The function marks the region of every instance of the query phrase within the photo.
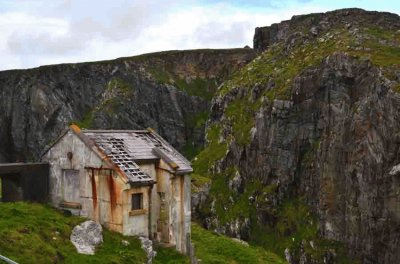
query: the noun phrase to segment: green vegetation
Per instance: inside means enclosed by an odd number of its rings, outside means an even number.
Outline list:
[[[364,38],[359,50],[354,50],[350,51],[350,54],[359,57],[367,58],[371,60],[373,64],[378,66],[382,66],[386,76],[391,80],[391,74],[392,66],[400,66],[400,33],[391,31],[390,30],[376,27],[372,27],[370,28],[363,28],[361,33]]]
[[[178,88],[179,90],[184,91],[188,94],[194,96],[198,96],[210,102],[217,89],[217,80],[214,78],[206,78],[197,76],[193,79],[189,78],[185,78],[173,72],[173,68],[168,68],[168,66],[154,65],[150,67],[149,66],[148,70],[156,81],[160,84],[169,84],[174,86]]]
[[[216,124],[208,128],[207,133],[207,139],[209,143],[207,147],[194,159],[192,164],[195,173],[192,174],[192,177],[196,184],[197,181],[204,182],[204,178],[210,178],[208,170],[216,161],[222,158],[225,154],[227,150],[227,142],[219,142],[220,127]]]
[[[181,254],[173,248],[155,247],[157,254],[153,261],[153,263],[158,264],[190,264],[190,260],[189,257]]]
[[[78,254],[75,248],[69,239],[73,227],[84,220],[78,217],[66,216],[59,212],[47,206],[36,204],[17,202],[19,203],[0,203],[0,250],[1,254],[19,263],[30,263],[34,260],[35,263],[144,263],[146,259],[145,253],[141,248],[140,241],[134,237],[125,237],[120,234],[104,229],[103,233],[104,243],[97,248],[95,255],[91,256]],[[122,245],[122,240],[127,240],[130,244],[127,246]]]
[[[245,97],[235,99],[229,103],[225,110],[225,115],[232,128],[232,135],[237,144],[244,146],[250,142],[250,131],[254,124],[254,118],[255,114],[261,106],[262,98],[268,98],[270,102],[276,99],[285,100],[289,99],[292,93],[290,89],[296,76],[306,69],[314,67],[321,63],[324,58],[338,51],[344,52],[357,57],[370,59],[373,64],[380,66],[386,77],[392,80],[396,78],[395,72],[400,64],[400,33],[381,28],[361,28],[358,36],[343,27],[340,26],[322,36],[303,43],[298,43],[291,48],[287,48],[288,43],[277,43],[232,76],[232,78],[224,83],[218,92],[220,96],[225,95],[234,88],[245,89],[249,91]],[[269,87],[260,94],[256,100],[251,100],[252,89],[260,86]],[[396,92],[400,90],[398,84],[391,87]]]
[[[228,149],[228,143],[235,141],[238,146],[247,146],[250,142],[250,133],[253,126],[255,115],[265,101],[268,107],[273,100],[289,100],[293,93],[292,88],[294,79],[304,71],[319,66],[326,57],[336,52],[344,52],[361,60],[368,60],[383,71],[385,77],[393,81],[392,91],[400,92],[400,85],[396,76],[400,63],[400,33],[393,30],[362,25],[358,28],[349,28],[339,24],[332,30],[313,38],[300,37],[296,40],[291,39],[291,43],[276,43],[254,60],[232,76],[230,80],[226,81],[217,92],[219,96],[229,95],[230,100],[224,110],[224,117],[217,123],[211,124],[208,133],[208,146],[196,158],[194,164],[194,184],[197,189],[202,184],[211,183],[210,191],[207,203],[200,210],[203,216],[215,216],[218,220],[218,225],[223,226],[237,220],[250,221],[252,227],[250,238],[252,242],[283,257],[286,247],[297,257],[301,247],[309,257],[317,261],[322,261],[327,251],[334,250],[338,263],[355,263],[355,261],[347,258],[344,247],[340,243],[320,238],[316,217],[311,212],[304,198],[296,197],[292,194],[286,194],[286,200],[277,204],[278,185],[267,185],[248,175],[240,190],[234,190],[229,186],[240,171],[238,167],[231,165],[221,172],[213,169],[216,161],[223,159]],[[300,173],[312,165],[316,151],[320,146],[320,140],[315,140],[300,156],[302,162],[299,168]],[[307,35],[309,28],[304,31],[299,27],[292,32],[302,32],[303,36]],[[254,96],[253,92],[258,91],[262,88],[259,95]],[[269,220],[259,221],[261,216]],[[212,212],[210,206],[211,202],[213,205]]]
[[[317,239],[317,226],[315,220],[308,207],[302,199],[294,199],[292,200],[287,200],[280,205],[277,209],[274,217],[276,221],[275,225],[268,226],[263,226],[259,225],[254,227],[252,231],[252,237],[255,243],[263,245],[263,246],[281,254],[283,254],[285,247],[295,251],[303,240],[310,241]]]
[[[122,79],[118,78],[112,78],[108,83],[106,87],[106,91],[111,91],[117,93],[121,95],[127,95],[133,91],[133,88],[131,84],[127,82]]]
[[[196,132],[194,130],[204,131],[205,127],[205,124],[207,120],[209,115],[209,111],[205,111],[195,114],[189,114],[186,119],[185,122],[185,126],[187,130],[192,132],[192,134]],[[183,147],[182,151],[185,157],[189,159],[189,160],[193,158],[202,150],[202,146],[196,144],[193,140],[189,139],[188,139],[186,143]]]
[[[109,81],[103,94],[103,99],[99,105],[95,109],[95,111],[104,111],[109,114],[114,114],[112,113],[118,112],[118,108],[121,106],[121,102],[124,102],[128,98],[132,96],[134,88],[131,84],[119,78],[114,78]]]
[[[240,192],[230,189],[229,185],[229,181],[235,177],[238,172],[237,168],[231,167],[223,172],[215,175],[212,178],[212,183],[210,191],[210,200],[216,200],[215,207],[215,212],[221,225],[224,225],[235,219],[250,219],[256,212],[256,205],[269,205],[269,200],[276,192],[277,187],[275,184],[267,185],[262,184],[259,180],[255,179],[248,180],[244,186],[244,190]],[[210,207],[206,205],[200,209],[203,215],[210,215]]]
[[[221,95],[225,94],[235,87],[246,87],[250,89],[257,85],[266,85],[269,83],[273,87],[263,94],[270,99],[287,99],[290,94],[288,89],[292,83],[294,78],[304,70],[317,65],[326,57],[337,51],[347,52],[351,55],[368,58],[376,65],[386,67],[400,64],[400,33],[381,28],[361,28],[360,36],[356,37],[343,27],[338,27],[329,33],[303,44],[298,44],[293,48],[288,51],[285,43],[279,43],[273,46],[235,74],[232,79],[224,83],[223,87],[218,91]]]
[[[140,241],[135,237],[125,237],[118,233],[112,232],[104,228],[103,233],[104,242],[96,250],[96,254],[91,256],[78,254],[69,239],[73,227],[85,219],[79,217],[69,216],[48,206],[31,203],[20,202],[16,203],[0,203],[0,250],[1,254],[19,263],[31,263],[33,259],[35,263],[146,263],[146,254],[141,248]],[[223,236],[215,234],[200,227],[196,224],[192,224],[192,240],[196,247],[196,255],[204,263],[284,263],[279,257],[258,247],[248,246]],[[190,264],[189,258],[179,253],[173,248],[156,247],[157,254],[154,263],[158,264]],[[124,239],[130,244],[126,247],[122,242]]]
[[[355,263],[355,261],[347,258],[345,249],[341,243],[325,239],[321,239],[318,235],[318,229],[316,219],[302,198],[287,199],[280,205],[276,206],[271,203],[274,195],[276,195],[277,185],[271,185],[264,186],[257,181],[246,184],[244,192],[240,194],[229,189],[226,179],[222,174],[214,178],[210,193],[210,196],[217,201],[215,204],[215,211],[221,226],[237,219],[243,220],[249,218],[251,223],[250,240],[252,245],[261,247],[265,250],[275,253],[284,259],[284,250],[288,248],[291,253],[298,256],[301,245],[309,257],[315,260],[322,261],[325,253],[334,249],[338,263]],[[266,223],[260,223],[256,213],[260,210],[267,214],[270,221]],[[208,215],[210,208],[205,207],[200,209],[203,215]]]
[[[189,139],[183,147],[182,150],[183,155],[189,160],[190,160],[196,156],[202,149],[201,147],[196,145],[195,142],[194,142]]]
[[[326,252],[333,249],[336,255],[337,263],[355,263],[357,262],[347,257],[345,249],[341,243],[320,238],[318,235],[317,220],[314,215],[310,212],[310,208],[306,204],[303,198],[286,199],[279,207],[272,211],[271,217],[276,220],[274,224],[264,225],[257,223],[252,226],[252,233],[251,238],[253,243],[260,245],[282,256],[285,249],[288,248],[293,254],[298,254],[301,244],[308,256],[315,260],[322,261]],[[254,219],[255,223],[258,220]]]
[[[250,143],[250,133],[251,129],[254,125],[254,117],[256,110],[257,112],[261,105],[261,99],[254,103],[250,102],[249,98],[245,98],[243,99],[237,99],[229,104],[226,110],[225,114],[230,120],[232,124],[232,128],[233,136],[238,144],[242,146]]]
[[[276,264],[285,263],[280,257],[259,247],[246,245],[227,237],[205,230],[196,224],[192,224],[192,241],[195,246],[197,258],[201,259],[202,263],[206,264],[229,263],[239,263],[243,264],[247,263],[251,264],[264,263]]]
[[[169,73],[164,70],[156,68],[150,68],[148,69],[151,74],[156,81],[161,84],[169,84],[171,83],[171,79]]]
[[[93,110],[91,110],[87,112],[84,117],[81,121],[77,121],[73,122],[81,128],[85,128],[87,129],[92,127],[93,123],[93,118],[94,118],[93,114]]]
[[[95,108],[91,109],[85,113],[83,119],[76,121],[70,122],[75,124],[82,128],[92,128],[95,116],[97,112],[103,111],[109,114],[114,114],[112,113],[118,112],[118,109],[123,101],[132,96],[133,92],[133,86],[125,80],[118,78],[113,78],[108,82],[106,86],[103,94],[103,98]]]
[[[207,203],[199,209],[203,216],[210,216],[214,213],[217,218],[221,227],[235,220],[247,221],[251,222],[250,239],[252,245],[259,246],[284,258],[284,252],[287,247],[293,255],[298,256],[300,247],[303,247],[307,255],[314,260],[322,261],[326,253],[331,250],[335,250],[336,258],[340,263],[357,263],[346,257],[346,251],[341,243],[319,238],[317,219],[313,214],[303,198],[287,198],[281,203],[277,205],[276,201],[278,193],[278,186],[274,184],[266,185],[261,182],[257,179],[247,179],[243,185],[243,190],[236,191],[229,188],[230,182],[239,173],[238,168],[233,167],[229,167],[222,172],[218,173],[211,176],[212,183]],[[310,162],[310,158],[319,146],[319,141],[315,140],[303,157],[303,162],[305,167]],[[270,220],[261,222],[259,216],[261,211]],[[213,213],[209,205],[215,200]]]
[[[217,88],[217,80],[214,78],[206,78],[196,77],[195,79],[188,81],[184,79],[180,78],[175,78],[175,83],[176,87],[183,91],[186,91],[189,95],[198,96],[210,102],[215,93]]]

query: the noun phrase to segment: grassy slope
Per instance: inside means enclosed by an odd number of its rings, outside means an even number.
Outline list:
[[[68,217],[50,207],[36,204],[20,203],[0,203],[0,254],[20,263],[39,263],[143,263],[146,259],[145,252],[141,249],[140,242],[136,237],[125,237],[117,233],[106,230],[103,233],[104,243],[98,247],[96,255],[90,256],[78,254],[69,239],[73,227],[84,220],[78,217]],[[121,240],[126,240],[130,242],[130,246],[124,246]]]
[[[78,217],[66,216],[48,206],[26,203],[0,203],[0,254],[20,263],[46,263],[145,263],[146,259],[145,253],[141,248],[139,240],[135,237],[125,237],[120,234],[103,229],[104,243],[98,247],[95,256],[90,256],[78,254],[69,239],[73,227],[84,220]],[[260,248],[244,245],[224,236],[217,235],[198,226],[193,223],[193,241],[196,246],[197,257],[202,259],[202,263],[284,263],[279,257]],[[160,264],[179,264],[190,263],[189,258],[180,254],[173,249],[156,248],[157,255],[153,263]],[[129,246],[123,246],[122,239],[130,242]]]
[[[211,263],[215,264],[220,263],[252,263],[250,264],[264,263],[277,264],[286,262],[276,255],[261,248],[257,247],[244,245],[230,238],[205,230],[196,224],[192,224],[192,241],[195,245],[197,258],[202,259],[201,263]]]

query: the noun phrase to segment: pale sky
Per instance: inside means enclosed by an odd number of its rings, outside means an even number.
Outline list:
[[[151,52],[176,49],[229,48],[251,46],[255,27],[265,26],[289,19],[294,15],[329,11],[340,8],[357,7],[369,10],[385,11],[400,14],[400,0],[332,0],[328,1],[306,0],[235,0],[231,1],[191,0],[141,0],[0,0],[0,55],[1,59],[0,70],[36,67],[42,65],[62,63],[103,60],[136,55]]]

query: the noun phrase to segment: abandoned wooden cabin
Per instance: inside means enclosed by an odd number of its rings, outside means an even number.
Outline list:
[[[75,214],[91,218],[108,228],[126,235],[133,235],[144,236],[163,243],[175,246],[177,250],[183,253],[188,253],[190,245],[191,197],[190,174],[192,170],[190,162],[156,133],[151,130],[130,131],[116,130],[82,130],[75,125],[71,125],[45,153],[42,157],[42,162],[48,162],[50,167],[49,178],[49,193],[51,203],[56,207],[68,210]]]

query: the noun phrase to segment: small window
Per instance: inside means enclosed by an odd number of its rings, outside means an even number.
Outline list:
[[[132,210],[139,210],[143,209],[143,193],[134,193],[136,194],[132,194]]]

